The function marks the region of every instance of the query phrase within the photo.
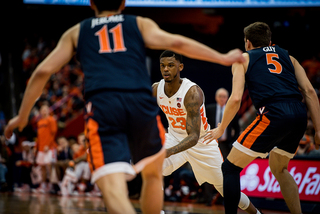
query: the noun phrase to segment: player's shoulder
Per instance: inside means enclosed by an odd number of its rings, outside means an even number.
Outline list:
[[[157,82],[153,83],[152,87],[153,95],[153,96],[157,96],[157,90],[160,82]]]
[[[195,84],[196,85],[192,85],[188,90],[185,96],[185,101],[188,102],[192,100],[197,101],[200,103],[204,102],[203,101],[203,98],[204,94],[202,90],[199,86]]]

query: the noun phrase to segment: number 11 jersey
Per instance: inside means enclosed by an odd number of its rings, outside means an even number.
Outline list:
[[[119,14],[117,15],[102,17],[94,17],[83,20],[80,24],[80,29],[77,48],[77,56],[81,64],[84,75],[84,93],[86,97],[93,92],[105,90],[118,90],[122,91],[149,90],[151,93],[151,81],[146,68],[146,64],[145,45],[141,34],[137,24],[136,16]]]

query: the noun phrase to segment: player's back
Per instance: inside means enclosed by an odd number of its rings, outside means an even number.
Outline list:
[[[137,24],[136,16],[119,14],[111,16],[98,18],[94,17],[85,20],[81,22],[77,50],[77,54],[81,64],[84,74],[84,85],[85,95],[99,90],[146,90],[151,90],[151,82],[145,64],[145,45]]]
[[[274,46],[262,47],[248,51],[250,61],[247,70],[245,77],[250,96],[254,104],[257,109],[275,100],[290,98],[302,100],[302,96],[298,88],[298,84],[296,79],[293,65],[287,51],[276,45]]]

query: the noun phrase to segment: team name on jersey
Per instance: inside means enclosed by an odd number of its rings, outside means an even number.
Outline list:
[[[166,106],[164,105],[160,105],[161,108],[165,115],[166,114],[167,114],[175,116],[183,116],[187,114],[182,110],[184,109],[180,109],[173,107]]]
[[[269,46],[270,47],[265,47],[264,46],[263,51],[268,52],[273,51],[271,52],[276,52],[275,47]]]
[[[123,14],[119,14],[121,15],[116,15],[108,17],[104,17],[96,18],[92,19],[91,24],[91,28],[93,28],[98,25],[106,24],[114,22],[122,22],[124,21],[124,17]]]

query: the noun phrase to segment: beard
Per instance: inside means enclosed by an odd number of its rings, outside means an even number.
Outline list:
[[[165,80],[166,83],[170,83],[176,78],[178,73],[176,73],[176,75],[170,80]]]

